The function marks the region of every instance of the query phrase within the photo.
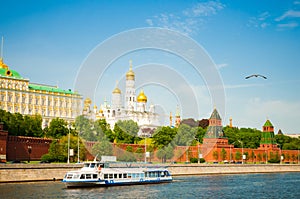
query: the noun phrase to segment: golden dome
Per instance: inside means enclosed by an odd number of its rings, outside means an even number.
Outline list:
[[[103,113],[103,110],[101,109],[98,111],[101,113]]]
[[[112,93],[115,94],[121,94],[121,91],[118,87],[118,81],[116,81],[116,86]]]
[[[112,93],[115,94],[121,94],[121,90],[120,89],[116,87],[113,91]]]
[[[126,80],[134,80],[135,78],[135,74],[132,69],[132,62],[130,59],[130,68],[128,72],[126,74]]]
[[[95,104],[93,108],[96,109],[97,109],[97,106]]]
[[[147,101],[147,96],[145,95],[143,90],[141,90],[141,91],[137,98],[137,102],[142,102],[146,103]]]
[[[88,97],[84,100],[84,104],[89,104],[89,106],[92,102],[90,98]]]

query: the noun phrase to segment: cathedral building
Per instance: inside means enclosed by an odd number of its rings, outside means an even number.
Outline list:
[[[43,128],[49,125],[49,124],[53,118],[61,118],[69,122],[73,122],[77,116],[81,113],[81,108],[82,96],[79,94],[70,90],[65,90],[61,89],[56,86],[47,85],[43,84],[31,83],[28,79],[24,78],[16,71],[11,69],[4,63],[2,58],[0,58],[0,108],[11,113],[19,113],[25,115],[34,115],[38,114],[42,116],[43,121],[42,122]]]
[[[103,104],[100,105],[100,109],[98,111],[96,106],[94,106],[94,110],[95,119],[105,119],[109,123],[111,128],[113,129],[116,122],[120,121],[128,120],[132,120],[137,123],[141,130],[138,133],[139,136],[151,136],[155,129],[160,125],[158,119],[158,115],[155,111],[155,106],[151,104],[152,105],[147,105],[148,99],[143,89],[141,89],[138,95],[136,95],[135,82],[135,74],[132,68],[132,64],[130,61],[130,66],[129,70],[126,74],[125,92],[123,95],[117,84],[112,92],[111,105],[105,100]],[[92,103],[88,100],[85,100],[85,105],[84,109],[86,110],[90,109],[87,107]]]

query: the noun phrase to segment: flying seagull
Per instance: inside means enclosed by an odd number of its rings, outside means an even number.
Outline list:
[[[255,74],[245,77],[245,79],[248,79],[252,77],[261,77],[265,79],[266,79],[268,78],[264,76],[259,74]]]

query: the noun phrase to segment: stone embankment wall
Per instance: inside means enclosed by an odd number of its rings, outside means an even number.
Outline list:
[[[41,181],[60,180],[63,178],[67,171],[80,169],[82,165],[76,164],[43,164],[39,165],[13,164],[4,164],[0,166],[0,183],[9,182]],[[173,176],[184,175],[196,175],[219,174],[229,174],[252,173],[267,173],[290,172],[300,172],[300,165],[282,165],[278,164],[260,165],[223,165],[201,164],[200,165],[194,164],[185,165],[181,164],[175,165],[161,165],[164,166],[168,166],[169,169]],[[153,166],[158,166],[156,165],[150,165]]]
[[[246,165],[238,164],[235,165],[229,164],[214,165],[210,164],[201,164],[200,166],[193,164],[189,165],[173,165],[169,167],[170,172],[175,176],[178,175],[195,175],[216,174],[232,174],[253,173],[268,173],[289,172],[300,172],[300,165],[296,165],[270,164],[266,165],[244,164]]]

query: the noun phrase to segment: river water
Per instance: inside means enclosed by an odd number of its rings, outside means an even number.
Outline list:
[[[260,174],[216,175],[183,176],[179,177],[174,177],[173,183],[160,184],[123,186],[109,187],[88,188],[66,189],[63,183],[58,181],[52,182],[11,183],[0,184],[0,199],[8,198],[10,199],[15,198],[83,198],[156,198],[162,199],[167,198],[174,198],[178,199],[185,198],[253,198],[264,198],[268,199],[275,198],[286,198],[290,199],[295,198],[300,198],[300,172],[294,173],[282,173]]]

